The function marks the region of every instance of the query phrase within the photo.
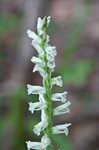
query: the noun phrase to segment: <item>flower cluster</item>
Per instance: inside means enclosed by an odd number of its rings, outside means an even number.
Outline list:
[[[30,102],[29,105],[29,110],[32,114],[36,111],[40,110],[41,112],[41,121],[37,124],[34,126],[33,131],[38,137],[41,133],[43,130],[44,135],[41,139],[41,142],[36,142],[26,141],[28,150],[32,149],[43,150],[47,150],[51,149],[51,140],[50,135],[52,134],[56,134],[65,133],[66,137],[68,134],[68,128],[71,124],[72,123],[61,124],[63,125],[52,126],[52,120],[53,116],[60,115],[66,113],[70,112],[69,111],[70,102],[68,101],[67,100],[67,92],[60,93],[56,93],[52,94],[51,90],[54,85],[61,87],[63,86],[63,82],[61,76],[51,78],[51,74],[54,70],[55,66],[55,57],[57,53],[56,51],[56,47],[50,45],[49,42],[49,37],[47,34],[47,29],[49,25],[51,17],[44,17],[42,20],[39,16],[37,24],[37,34],[30,30],[27,30],[28,37],[32,39],[32,46],[37,50],[38,56],[38,57],[33,56],[31,60],[35,65],[33,71],[34,72],[38,70],[43,79],[43,86],[35,86],[28,84],[27,87],[28,91],[28,95],[33,94],[37,94],[39,97],[39,101],[34,103]],[[63,104],[53,109],[52,108],[52,102],[57,102],[55,101],[64,103]]]

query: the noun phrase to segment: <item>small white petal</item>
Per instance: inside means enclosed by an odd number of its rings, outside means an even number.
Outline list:
[[[45,91],[45,89],[43,87],[39,86],[33,86],[29,84],[27,84],[28,94],[28,95],[33,94],[38,94],[46,92]]]
[[[41,120],[43,123],[44,121],[46,125],[44,126],[47,126],[48,122],[47,124],[48,120],[48,119],[44,109],[42,109],[41,114]]]
[[[48,139],[47,135],[45,135],[41,138],[41,142],[34,142],[28,141],[26,142],[28,150],[32,149],[39,150],[46,150],[47,146],[51,144],[51,142],[49,138]]]
[[[42,103],[46,103],[46,99],[45,101],[43,94],[39,94],[39,101]]]
[[[67,101],[66,103],[59,106],[54,109],[54,115],[59,115],[64,114],[70,112],[69,108],[68,108],[70,105],[71,104],[70,101]]]
[[[44,78],[46,78],[47,74],[47,73],[43,68],[42,64],[36,64],[34,67],[33,72],[39,71],[40,75]]]
[[[48,66],[51,70],[52,73],[54,71],[55,63],[54,57],[56,56],[56,47],[48,45],[47,46],[45,49],[46,49],[46,55],[48,62],[47,64]]]
[[[55,61],[54,56],[50,55],[52,54],[46,53],[47,60],[50,62],[53,61]]]
[[[69,124],[58,125],[54,127],[52,127],[52,130],[53,134],[58,134],[65,133],[66,137],[68,135],[69,131],[68,132],[68,127],[71,126],[71,123],[67,123]]]
[[[33,40],[32,39],[32,44],[33,46],[37,51],[39,55],[39,56],[44,55],[44,51],[37,41]]]
[[[43,63],[43,61],[39,58],[34,56],[31,58],[31,62],[36,63]]]
[[[28,37],[34,39],[34,32],[32,32],[32,31],[28,29],[27,31]]]
[[[63,85],[63,81],[61,76],[57,76],[59,77],[55,77],[51,79],[51,82],[52,86],[55,85],[62,87]]]
[[[30,30],[27,30],[28,37],[34,40],[38,43],[41,43],[41,39],[37,34]]]
[[[46,22],[45,18],[46,20],[45,16],[42,20],[39,16],[37,24],[37,30],[39,35],[41,35],[45,33],[44,28],[44,26]],[[47,18],[47,26],[48,28],[51,18],[49,15]]]
[[[42,131],[47,127],[48,123],[43,121],[40,122],[36,125],[34,126],[33,131],[37,136],[39,136],[41,131]]]
[[[36,64],[42,69],[44,68],[45,64],[45,62],[41,59],[37,57],[33,56],[31,60],[31,62],[35,63]]]
[[[67,92],[62,92],[64,93],[56,93],[52,95],[52,101],[57,101],[66,102],[66,100]]]
[[[31,113],[34,113],[35,110],[40,110],[45,108],[47,106],[45,104],[40,102],[32,103],[30,101],[29,106],[29,111],[31,111]]]
[[[41,19],[39,16],[37,24],[37,30],[39,35],[45,34],[44,33],[45,31],[43,29],[45,22],[45,18]]]
[[[45,65],[45,62],[41,59],[37,57],[33,56],[31,60],[32,62],[36,64],[33,70],[33,72],[38,71],[42,74],[42,73],[45,74],[46,73],[44,69],[43,69]]]
[[[41,131],[44,129],[43,126],[44,125],[42,121],[40,122],[34,126],[33,131],[37,136],[39,136]]]
[[[44,147],[43,143],[39,142],[34,142],[28,141],[26,142],[28,150],[33,149],[38,150],[42,150]]]
[[[48,66],[52,71],[53,73],[55,66],[55,62],[53,60],[52,62],[50,61],[49,60],[47,64]]]
[[[46,42],[48,43],[50,40],[50,38],[48,34],[47,37],[45,38],[47,38]]]
[[[51,144],[51,143],[50,139],[46,136],[48,135],[44,135],[41,140],[41,143],[44,144],[44,149],[46,150],[46,147]]]
[[[37,28],[37,29],[41,29],[43,25],[43,21],[42,21],[41,17],[38,17]]]
[[[49,25],[51,20],[51,16],[48,16],[47,19],[47,27]]]
[[[41,113],[41,122],[40,122],[34,126],[33,132],[37,135],[39,136],[41,131],[43,131],[48,125],[48,120],[44,110],[42,108]]]
[[[48,45],[46,48],[46,53],[48,53],[48,54],[52,56],[50,57],[55,57],[57,55],[56,48],[57,47]]]

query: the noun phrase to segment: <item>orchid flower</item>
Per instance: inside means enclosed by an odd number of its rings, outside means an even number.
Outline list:
[[[53,127],[53,123],[52,122],[53,116],[60,115],[64,114],[69,112],[70,101],[67,101],[67,92],[57,93],[52,93],[52,89],[54,85],[61,87],[63,86],[63,81],[61,76],[53,77],[52,76],[52,72],[54,71],[55,65],[55,57],[57,54],[56,47],[49,44],[49,35],[47,35],[47,29],[50,23],[51,19],[50,15],[49,17],[44,17],[43,19],[39,17],[38,19],[37,26],[37,34],[34,32],[30,30],[27,30],[28,37],[32,40],[32,46],[36,49],[37,53],[37,56],[33,56],[31,59],[31,62],[35,64],[33,71],[34,72],[38,71],[43,79],[42,82],[42,86],[33,85],[27,84],[27,89],[28,95],[34,94],[38,95],[38,102],[33,102],[35,103],[30,102],[29,105],[29,110],[32,114],[36,111],[41,111],[41,119],[39,123],[34,126],[33,131],[37,136],[41,135],[41,131],[44,135],[42,137],[40,142],[34,142],[28,141],[26,142],[28,150],[34,149],[37,150],[51,150],[52,141],[51,140],[51,136],[49,135],[56,134],[60,134],[64,133],[67,136],[69,132],[68,128],[71,124],[72,123],[61,124],[63,125],[58,125]],[[61,102],[62,104],[53,109],[52,107],[52,103],[58,101],[56,102]]]

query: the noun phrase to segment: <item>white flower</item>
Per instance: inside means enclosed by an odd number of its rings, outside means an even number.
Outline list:
[[[42,109],[41,114],[41,119],[43,123],[44,121],[46,125],[47,123],[45,122],[48,122],[48,117],[47,119],[48,116],[46,114],[44,109]]]
[[[39,136],[41,131],[43,131],[48,125],[48,120],[44,110],[42,108],[41,113],[41,122],[40,122],[34,126],[33,131],[35,134]]]
[[[42,122],[40,122],[36,125],[34,126],[33,131],[37,136],[39,136],[41,131],[42,131],[47,127],[48,123],[49,122],[40,121]]]
[[[34,56],[31,58],[31,62],[36,63],[44,63],[42,62],[44,61],[39,58]]]
[[[37,34],[32,31],[28,29],[27,31],[28,37],[32,39],[38,43],[40,44],[41,43],[41,39]]]
[[[51,16],[48,16],[47,19],[47,26],[49,26],[51,20]]]
[[[40,18],[42,17],[38,17],[37,25],[37,29],[41,29],[43,26],[45,22],[45,20],[43,19]]]
[[[53,69],[55,66],[55,61],[54,57],[56,56],[56,47],[48,45],[47,45],[45,49],[46,51],[46,55],[48,62],[47,64],[49,68],[53,70]]]
[[[63,81],[61,76],[57,76],[59,77],[55,77],[51,79],[51,82],[52,86],[55,85],[62,87],[63,85]]]
[[[65,133],[66,137],[68,135],[69,131],[68,132],[68,127],[71,126],[71,123],[67,123],[69,124],[59,125],[58,125],[54,127],[52,127],[52,130],[53,134],[58,134]]]
[[[37,27],[37,31],[39,35],[45,34],[44,26],[46,22],[45,21],[46,18],[44,17],[42,20],[41,17],[38,18]],[[47,16],[47,27],[48,27],[51,19],[50,15],[48,18]]]
[[[46,134],[42,137],[41,142],[43,145],[44,143],[44,150],[46,150],[46,147],[51,144],[51,142],[47,135]]]
[[[47,73],[44,69],[42,65],[43,64],[36,64],[34,67],[33,72],[39,71],[40,75],[44,78],[46,78],[47,74]]]
[[[39,123],[34,126],[33,131],[37,136],[39,136],[41,131],[45,130],[44,129],[44,122],[40,121]]]
[[[57,55],[56,48],[57,47],[53,46],[47,45],[46,50],[47,55],[47,59],[50,61],[54,60],[54,57]]]
[[[33,149],[38,150],[42,150],[44,146],[43,143],[39,142],[34,142],[28,141],[26,142],[28,150]]]
[[[45,33],[45,31],[43,29],[45,22],[45,18],[41,19],[39,16],[37,24],[37,30],[39,35],[41,35]]]
[[[64,93],[56,93],[52,95],[52,101],[57,101],[66,102],[66,100],[67,92],[62,92]]]
[[[46,41],[45,45],[48,44],[48,43],[50,40],[49,34],[48,36],[47,34]]]
[[[46,57],[49,62],[54,61],[55,63],[55,59],[53,55],[53,58],[52,55],[48,53],[46,53]]]
[[[45,101],[43,94],[39,94],[39,101],[43,103],[46,103],[46,99]]]
[[[69,108],[68,108],[70,105],[71,104],[70,101],[67,101],[66,103],[59,106],[54,109],[54,115],[59,115],[64,114],[70,112]]]
[[[41,142],[34,142],[28,141],[26,142],[28,150],[32,149],[39,150],[46,150],[46,148],[49,144],[50,146],[50,142],[51,143],[49,138],[45,135],[44,135],[41,140]]]
[[[43,87],[39,86],[33,86],[29,84],[27,84],[28,94],[28,95],[33,94],[38,94],[46,92],[45,91],[45,89]]]
[[[40,110],[45,108],[47,106],[43,103],[39,102],[34,103],[30,102],[29,105],[29,112],[30,110],[32,114],[33,114],[35,110]]]
[[[44,68],[45,64],[45,62],[41,59],[37,57],[33,56],[31,60],[31,62],[35,63],[36,64],[33,70],[33,72],[38,71],[37,69],[38,67],[42,69],[43,70],[45,71],[42,72],[44,72],[46,71],[42,68]]]
[[[34,40],[32,40],[32,45],[37,51],[39,55],[40,56],[44,55],[44,51],[38,42]]]
[[[53,73],[55,66],[55,62],[53,61],[48,61],[47,65],[51,70]]]

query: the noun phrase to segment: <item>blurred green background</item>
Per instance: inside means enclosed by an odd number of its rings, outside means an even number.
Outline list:
[[[41,138],[35,136],[32,131],[33,127],[38,121],[40,117],[40,113],[35,113],[35,115],[31,115],[28,111],[28,102],[33,101],[37,101],[38,97],[36,96],[27,96],[26,83],[35,84],[42,84],[42,79],[38,73],[32,73],[33,64],[30,61],[31,57],[36,54],[34,50],[31,46],[31,41],[27,38],[26,31],[28,28],[31,29],[36,30],[36,23],[38,16],[52,16],[52,22],[49,28],[48,32],[51,37],[51,44],[56,46],[58,54],[56,58],[56,67],[55,71],[52,75],[61,75],[63,79],[64,83],[63,89],[56,88],[53,90],[64,90],[68,91],[68,99],[72,102],[70,115],[68,114],[54,118],[53,123],[55,124],[59,124],[67,122],[71,122],[72,126],[69,128],[70,132],[68,138],[63,135],[56,136],[52,136],[52,140],[54,145],[53,149],[57,150],[59,146],[61,150],[99,150],[99,101],[99,94],[99,45],[99,0],[31,0],[0,0],[0,150],[26,150],[26,146],[25,141],[29,140],[36,141]]]

